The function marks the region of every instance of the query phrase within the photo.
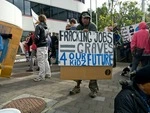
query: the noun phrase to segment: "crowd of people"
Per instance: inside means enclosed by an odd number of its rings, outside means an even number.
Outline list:
[[[141,22],[139,25],[139,30],[132,35],[132,39],[131,42],[126,43],[122,43],[120,39],[121,36],[119,35],[117,27],[112,28],[108,28],[110,32],[114,33],[113,37],[114,41],[114,48],[119,45],[122,44],[123,49],[122,47],[120,50],[120,55],[122,56],[126,56],[128,61],[128,54],[131,53],[132,57],[132,61],[130,65],[124,69],[121,75],[125,76],[125,71],[128,71],[130,74],[130,80],[129,82],[125,81],[121,82],[122,88],[122,89],[118,94],[115,99],[115,113],[146,113],[150,112],[150,57],[150,37],[149,28],[145,22]],[[38,81],[45,80],[45,78],[50,78],[51,76],[51,71],[50,66],[51,62],[51,58],[55,58],[57,59],[56,63],[58,63],[58,35],[54,34],[51,37],[50,33],[47,37],[46,32],[47,28],[46,19],[45,15],[40,15],[39,18],[39,22],[37,26],[35,28],[35,32],[31,32],[27,38],[26,39],[25,47],[26,49],[26,54],[29,54],[30,68],[26,71],[33,71],[33,59],[36,58],[38,63],[39,73],[39,74],[34,80],[34,81]],[[81,30],[84,32],[93,31],[97,31],[97,28],[94,23],[91,22],[91,17],[89,13],[90,12],[84,11],[86,12],[82,12],[79,18],[79,23],[77,26],[77,20],[73,18],[70,21],[66,26],[66,30]],[[97,95],[99,89],[98,87],[97,80],[90,80],[89,85],[90,91],[89,96],[94,99]],[[74,95],[78,93],[80,93],[80,87],[82,80],[75,80],[76,84],[74,88],[69,92],[70,95]],[[113,67],[117,66],[116,65],[116,54],[114,49],[114,61]],[[138,67],[140,63],[140,70]]]

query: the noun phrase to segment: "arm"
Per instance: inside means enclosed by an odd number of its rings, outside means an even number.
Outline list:
[[[35,44],[37,44],[40,37],[40,28],[38,24],[35,29]]]
[[[130,96],[132,95],[127,94],[130,92],[124,92],[124,94],[122,94],[123,92],[122,93],[118,95],[115,99],[114,108],[114,113],[136,113],[135,109],[136,109],[134,106],[134,102],[132,97]]]

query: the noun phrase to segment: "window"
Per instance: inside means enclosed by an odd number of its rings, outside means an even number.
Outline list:
[[[76,0],[83,3],[85,3],[85,0]]]
[[[30,9],[32,9],[37,15],[44,14],[45,14],[47,18],[51,18],[53,19],[67,21],[65,20],[73,18],[78,19],[79,15],[79,13],[77,12],[71,11],[64,9],[52,6],[50,6],[46,5],[33,2],[32,2],[28,0],[6,0],[11,3],[12,3],[20,9],[21,9],[22,13],[25,15],[30,15],[31,17],[31,13]],[[80,1],[84,2],[84,0],[77,0]]]
[[[47,18],[50,18],[50,6],[45,5],[41,5],[40,9],[40,13],[43,14],[45,14]]]
[[[35,13],[39,15],[40,13],[41,15],[40,10],[40,4],[32,2],[30,4],[32,9]]]
[[[58,8],[57,12],[58,10],[58,19],[66,21],[67,19],[67,10],[59,8]]]
[[[23,5],[24,7],[23,0],[14,0],[14,5],[18,7],[22,12],[24,12],[24,8]]]
[[[30,2],[28,1],[24,1],[24,7],[25,9],[24,14],[27,15],[31,15],[30,7],[31,9],[30,5]]]
[[[8,2],[13,3],[13,0],[7,0]]]
[[[51,7],[50,8],[50,18],[55,19],[59,18],[58,17],[58,14],[57,9],[59,8]]]

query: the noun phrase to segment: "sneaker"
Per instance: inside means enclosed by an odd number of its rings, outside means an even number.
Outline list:
[[[80,93],[80,87],[75,86],[70,92],[69,94],[72,95],[79,93]]]
[[[27,72],[33,72],[33,70],[32,69],[28,69],[28,70],[25,71]]]
[[[36,70],[37,71],[41,70],[40,69],[39,66]]]
[[[95,98],[97,96],[97,92],[93,91],[95,92],[91,91],[89,94],[89,95],[91,98]]]
[[[44,80],[46,79],[44,79],[39,77],[37,78],[32,79],[36,82],[38,82]]]
[[[45,77],[46,78],[50,79],[51,77],[51,75],[50,74],[46,74]]]

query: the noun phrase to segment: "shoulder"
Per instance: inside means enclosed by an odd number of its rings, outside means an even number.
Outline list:
[[[96,25],[92,22],[88,25],[91,26],[96,27]]]
[[[90,32],[91,31],[97,31],[97,27],[96,26],[92,21],[89,25]]]

